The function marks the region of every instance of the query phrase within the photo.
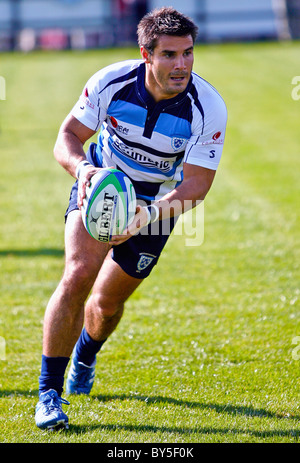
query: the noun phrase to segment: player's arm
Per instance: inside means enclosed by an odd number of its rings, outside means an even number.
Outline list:
[[[203,201],[209,190],[213,182],[215,175],[215,170],[210,169],[195,165],[184,163],[183,168],[184,179],[179,186],[154,203],[149,208],[137,206],[137,212],[133,221],[124,232],[124,234],[112,238],[111,243],[115,245],[120,244],[136,233],[151,221],[161,220],[180,215]]]
[[[93,136],[95,132],[84,125],[72,115],[68,115],[61,125],[54,149],[54,155],[56,159],[69,174],[76,178],[76,168],[79,162],[86,160],[86,157],[83,148],[86,141]]]
[[[78,200],[78,206],[81,207],[83,199],[85,196],[85,187],[89,182],[90,179],[99,169],[93,166],[87,162],[85,153],[83,147],[86,141],[92,137],[95,133],[95,132],[83,124],[72,115],[68,115],[62,124],[60,128],[54,149],[54,155],[59,164],[71,175],[76,178],[78,178],[80,173]]]
[[[195,165],[184,163],[183,166],[183,181],[178,187],[168,193],[162,198],[151,205],[148,209],[150,212],[150,221],[167,219],[178,216],[194,207],[204,200],[213,182],[216,171],[214,170]]]
[[[171,191],[158,201],[154,203],[154,206],[158,207],[159,211],[159,219],[163,219],[179,215],[195,206],[205,199],[207,194],[210,189],[214,179],[216,171],[196,165],[185,163],[183,165],[183,181],[178,187]]]

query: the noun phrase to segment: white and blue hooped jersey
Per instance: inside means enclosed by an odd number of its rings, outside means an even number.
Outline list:
[[[157,200],[176,187],[183,179],[183,162],[216,170],[222,154],[227,118],[227,110],[223,100],[215,89],[210,84],[193,72],[186,90],[172,98],[163,100],[156,103],[145,88],[145,63],[141,60],[128,60],[107,67],[99,71],[89,79],[78,101],[70,113],[87,127],[95,131],[100,129],[96,151],[96,166],[113,166],[123,171],[133,181],[138,199]]]

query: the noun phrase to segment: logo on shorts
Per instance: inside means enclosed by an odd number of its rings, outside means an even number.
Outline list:
[[[156,256],[146,253],[140,253],[140,258],[137,264],[137,270],[140,271],[141,271],[148,267],[152,262]]]
[[[187,139],[185,138],[177,137],[173,137],[171,142],[172,148],[175,150],[173,151],[178,151],[179,149],[183,149],[185,146],[187,142]]]

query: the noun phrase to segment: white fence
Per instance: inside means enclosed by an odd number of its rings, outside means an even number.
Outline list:
[[[203,42],[237,40],[248,40],[286,38],[290,37],[290,30],[287,13],[287,4],[292,4],[294,0],[236,0],[179,0],[167,1],[151,0],[147,1],[137,0],[0,0],[0,50],[14,49],[49,48],[84,48],[113,46],[136,42],[136,25],[141,15],[147,11],[165,4],[170,4],[184,13],[192,17],[199,27],[199,41]]]

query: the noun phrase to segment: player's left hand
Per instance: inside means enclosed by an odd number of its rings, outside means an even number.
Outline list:
[[[133,220],[123,232],[121,235],[115,235],[111,237],[110,244],[113,245],[118,245],[126,241],[133,236],[139,232],[142,228],[148,224],[148,214],[146,208],[145,208],[141,206],[137,206],[136,208],[136,212],[135,216]]]

